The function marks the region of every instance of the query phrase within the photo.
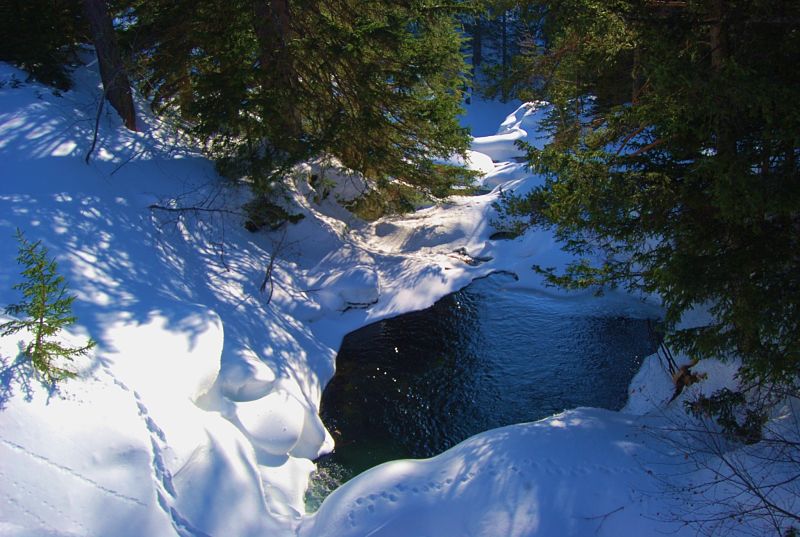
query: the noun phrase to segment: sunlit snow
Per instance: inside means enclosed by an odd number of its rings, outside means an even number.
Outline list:
[[[57,96],[35,83],[10,84],[11,79],[25,80],[27,75],[0,62],[0,237],[0,303],[9,304],[19,299],[10,287],[19,280],[13,231],[18,228],[47,247],[78,298],[74,308],[79,321],[68,336],[78,341],[89,335],[99,342],[92,355],[76,364],[80,378],[64,383],[60,394],[49,394],[33,379],[20,378],[14,365],[24,333],[0,339],[2,366],[0,409],[0,535],[9,536],[371,536],[549,536],[695,534],[664,515],[675,509],[651,475],[668,464],[680,463],[650,430],[661,426],[663,414],[680,408],[680,400],[663,411],[672,384],[653,356],[633,382],[626,413],[580,408],[537,422],[485,432],[430,460],[391,462],[368,471],[335,491],[314,515],[306,514],[302,498],[316,457],[335,448],[317,413],[322,389],[335,372],[335,354],[344,334],[373,321],[429,306],[442,296],[496,270],[518,274],[516,286],[556,294],[580,307],[633,315],[657,312],[658,302],[612,293],[598,300],[590,293],[569,295],[546,287],[530,265],[562,266],[568,259],[549,231],[531,231],[514,240],[491,241],[499,188],[528,190],[540,180],[526,169],[515,141],[543,144],[537,126],[544,104],[509,105],[497,134],[476,138],[466,164],[481,172],[488,194],[454,198],[439,206],[366,224],[351,215],[338,203],[363,191],[364,181],[319,161],[297,169],[292,197],[306,218],[283,231],[248,233],[234,213],[172,213],[149,208],[198,206],[213,200],[213,208],[238,210],[248,191],[219,179],[210,161],[175,137],[175,129],[146,114],[147,104],[139,102],[143,132],[128,133],[107,106],[99,130],[98,149],[86,165],[97,98],[97,76],[90,67],[75,71],[76,89]],[[324,174],[334,187],[326,198],[307,186],[310,173]],[[271,301],[259,290],[273,255]]]

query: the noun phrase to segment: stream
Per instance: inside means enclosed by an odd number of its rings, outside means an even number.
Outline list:
[[[476,433],[506,425],[537,420],[569,408],[591,406],[617,410],[625,404],[628,385],[644,357],[655,352],[658,342],[649,319],[605,312],[589,298],[557,298],[511,288],[512,277],[499,275],[475,281],[463,290],[444,297],[430,308],[368,325],[346,336],[337,357],[337,372],[322,395],[321,416],[336,441],[335,452],[320,459],[306,498],[309,513],[338,485],[367,469],[392,459],[433,457]]]

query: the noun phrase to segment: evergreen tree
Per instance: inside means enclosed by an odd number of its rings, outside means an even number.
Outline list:
[[[118,46],[114,29],[106,0],[83,0],[84,13],[90,32],[91,40],[95,47],[104,93],[109,102],[118,113],[129,130],[136,131],[136,118],[129,78]]]
[[[468,50],[471,55],[475,89],[487,98],[498,98],[504,102],[512,96],[512,88],[509,82],[512,78],[513,66],[518,56],[536,40],[540,26],[541,10],[537,6],[512,0],[476,0],[474,9],[463,21],[465,31],[469,37]]]
[[[71,87],[67,66],[76,61],[74,53],[77,45],[86,41],[86,35],[82,12],[78,3],[72,0],[4,0],[0,6],[0,60],[10,62],[29,72],[32,77],[42,82],[63,90]]]
[[[218,161],[222,172],[235,177],[248,177],[258,194],[269,194],[289,168],[301,160],[323,153],[337,157],[344,166],[367,175],[379,189],[398,180],[430,196],[445,196],[454,183],[469,180],[469,174],[434,164],[434,159],[467,150],[468,134],[458,123],[465,69],[454,16],[460,7],[437,6],[422,0],[403,2],[380,0],[293,1],[239,0],[196,3],[132,0],[136,22],[127,31],[128,41],[135,45],[146,89],[158,109],[179,111]]]
[[[70,361],[76,356],[82,356],[97,344],[91,339],[82,347],[67,347],[58,342],[56,338],[62,329],[75,323],[76,319],[72,314],[71,310],[75,297],[68,294],[67,287],[63,277],[57,274],[56,260],[47,260],[47,249],[39,242],[31,243],[24,236],[22,232],[17,230],[17,239],[20,243],[17,261],[26,268],[21,273],[25,280],[12,288],[21,291],[24,298],[22,302],[8,306],[5,310],[7,314],[23,318],[0,325],[3,336],[8,336],[23,330],[28,331],[34,338],[25,347],[24,352],[37,372],[42,375],[45,381],[52,384],[61,379],[74,377],[74,372],[57,364],[60,360]]]
[[[105,95],[130,130],[136,130],[135,113],[127,70],[116,42],[116,37],[106,0],[85,0],[78,2],[71,0],[8,0],[0,3],[0,60],[12,63],[27,71],[34,79],[62,90],[69,89],[72,85],[69,72],[69,66],[80,64],[76,52],[81,43],[91,43],[95,45]]]
[[[744,361],[740,373],[745,384],[796,383],[800,364],[800,115],[797,105],[800,92],[800,6],[797,2],[696,0],[673,2],[626,0],[565,0],[531,3],[545,14],[541,42],[520,60],[513,77],[519,97],[550,100],[554,108],[547,124],[554,141],[542,151],[529,148],[531,167],[547,177],[547,184],[523,200],[515,199],[508,208],[533,210],[530,222],[552,224],[568,249],[583,258],[561,274],[542,268],[553,283],[570,287],[624,286],[662,295],[672,344],[697,358],[739,356]],[[708,305],[715,318],[710,326],[677,330],[676,323],[691,307]]]

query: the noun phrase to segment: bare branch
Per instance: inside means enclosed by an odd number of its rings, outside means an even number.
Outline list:
[[[95,149],[98,137],[99,127],[100,120],[104,106],[105,101],[107,96],[108,88],[105,88],[102,95],[99,103],[97,107],[92,142],[88,151],[85,157],[85,163],[88,164],[91,156]]]
[[[269,287],[269,291],[267,297],[266,304],[270,304],[274,291],[273,272],[275,261],[283,247],[286,236],[286,230],[285,228],[278,243],[274,248],[262,282],[259,288],[260,293],[264,293],[268,285]]]
[[[158,210],[175,213],[195,213],[199,212],[229,214],[241,216],[244,216],[244,213],[237,211],[221,208],[213,208],[201,206],[171,207],[156,204],[152,204],[147,207],[152,210]]]

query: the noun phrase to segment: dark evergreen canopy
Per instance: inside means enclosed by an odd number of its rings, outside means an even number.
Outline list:
[[[41,82],[52,85],[60,89],[68,89],[71,85],[67,66],[75,61],[74,54],[76,45],[89,39],[83,16],[81,3],[73,0],[3,0],[0,5],[0,59],[20,66]]]
[[[549,126],[555,141],[542,151],[530,149],[531,166],[548,177],[547,185],[525,200],[513,200],[509,207],[518,212],[534,209],[533,221],[552,223],[570,250],[586,258],[561,274],[548,271],[553,282],[567,286],[620,285],[657,292],[665,300],[668,327],[674,329],[681,316],[695,306],[710,306],[717,320],[712,326],[672,331],[672,341],[694,357],[740,355],[745,379],[795,382],[800,360],[800,72],[800,3],[787,1],[661,0],[564,0],[528,3],[538,7],[545,25],[541,40],[528,42],[528,54],[519,58],[513,82],[522,98],[545,98],[554,104]]]
[[[461,40],[455,26],[456,2],[450,8],[423,0],[402,1],[374,0],[297,1],[211,0],[203,2],[132,1],[133,17],[127,32],[129,42],[136,48],[147,90],[158,109],[176,109],[203,140],[228,174],[249,176],[265,189],[275,177],[300,160],[323,152],[337,157],[346,166],[379,181],[392,177],[436,195],[444,195],[460,175],[434,165],[432,159],[465,151],[469,139],[458,123],[465,68],[460,51]]]

